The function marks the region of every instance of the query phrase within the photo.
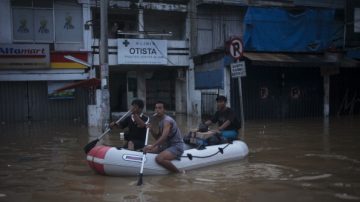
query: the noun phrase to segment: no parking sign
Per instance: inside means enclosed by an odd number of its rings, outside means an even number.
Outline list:
[[[241,39],[237,38],[235,38],[231,40],[229,46],[229,52],[232,57],[236,60],[240,59],[242,57],[243,53],[243,45]]]

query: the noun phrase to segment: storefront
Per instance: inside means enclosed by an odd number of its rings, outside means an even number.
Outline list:
[[[87,52],[50,52],[48,44],[0,44],[0,98],[1,102],[0,107],[0,120],[5,122],[12,121],[24,121],[63,120],[76,120],[86,123],[87,116],[86,105],[90,102],[88,90],[80,88],[61,91],[56,90],[75,81],[88,79],[88,75],[85,71],[84,66],[65,59],[63,55],[72,55],[76,57],[86,59],[88,54]]]
[[[177,40],[141,39],[117,38],[119,39],[109,39],[109,83],[111,111],[115,116],[120,112],[126,112],[132,101],[136,98],[145,100],[145,111],[153,111],[154,105],[156,101],[161,100],[167,103],[168,107],[168,111],[176,113],[186,113],[187,85],[186,78],[186,74],[189,64],[188,56],[189,52],[187,41]],[[95,46],[93,46],[94,60],[94,64],[99,64],[98,50],[98,41],[95,41]]]

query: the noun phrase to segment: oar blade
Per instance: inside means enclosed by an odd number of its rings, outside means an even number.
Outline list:
[[[139,176],[137,184],[137,186],[141,186],[143,183],[143,173],[140,173]]]
[[[83,147],[85,153],[87,154],[91,149],[95,147],[95,146],[99,140],[100,139],[96,139],[92,141],[85,146],[84,145],[84,149]]]

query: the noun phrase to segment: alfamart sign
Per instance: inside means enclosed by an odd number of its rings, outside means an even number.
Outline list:
[[[141,64],[148,65],[167,65],[167,40],[138,39],[118,39],[118,64],[132,64],[137,65]]]
[[[0,44],[0,69],[35,69],[50,68],[49,45],[39,44]]]

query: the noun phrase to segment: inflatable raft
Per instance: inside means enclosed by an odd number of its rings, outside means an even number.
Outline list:
[[[87,155],[87,160],[90,167],[98,173],[100,174],[112,176],[133,176],[138,175],[141,165],[143,154],[142,152],[127,150],[127,149],[105,146],[95,146]],[[180,170],[191,170],[221,163],[243,159],[248,153],[248,146],[242,141],[237,140],[230,143],[208,146],[205,148],[200,150],[195,148],[185,150],[180,160],[173,160],[172,163]],[[157,154],[147,153],[145,159],[143,175],[164,175],[170,172],[156,163],[155,158]]]

